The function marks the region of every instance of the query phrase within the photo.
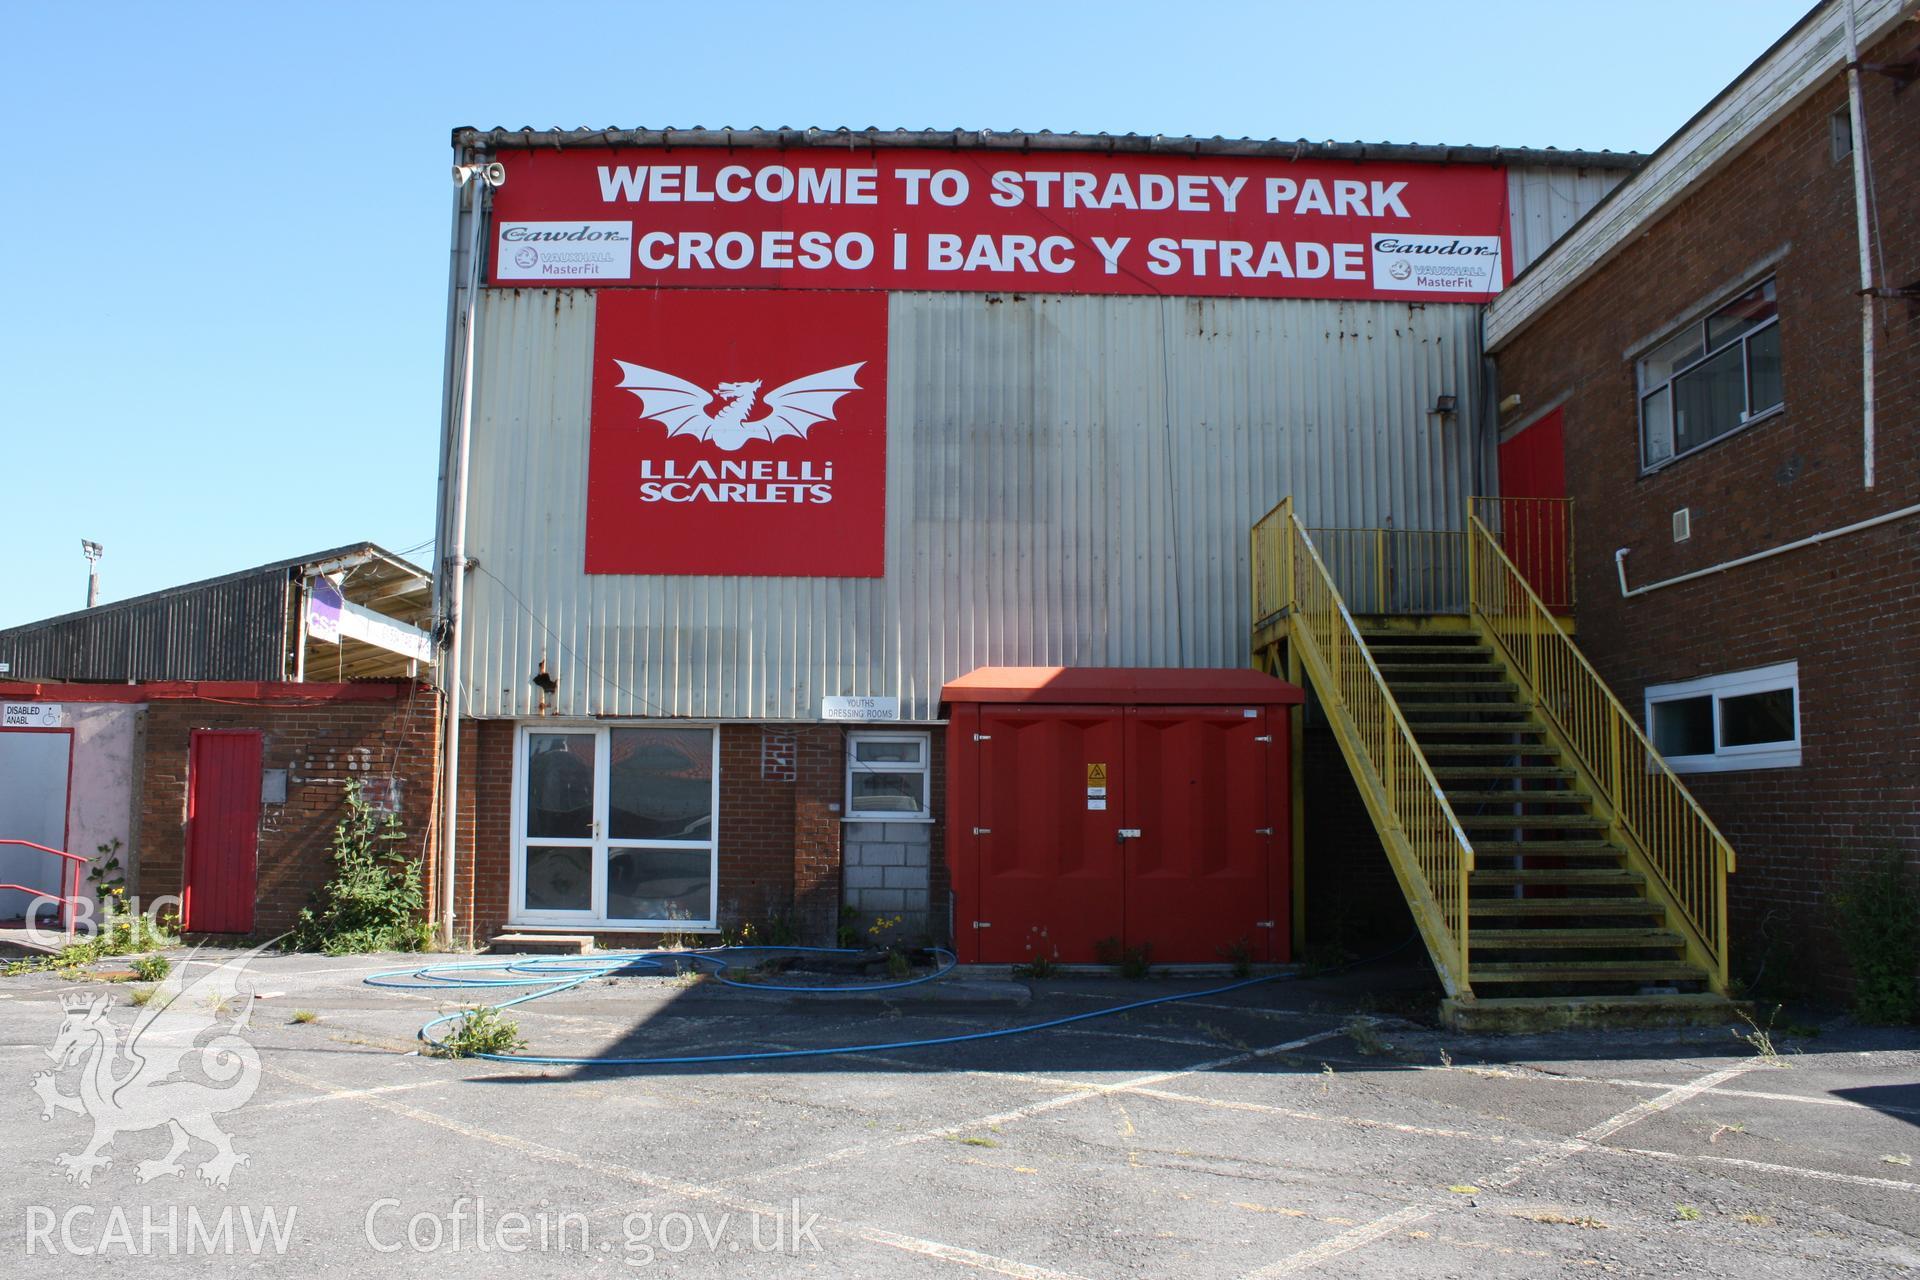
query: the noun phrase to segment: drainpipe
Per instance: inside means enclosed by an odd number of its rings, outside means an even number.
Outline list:
[[[1875,437],[1874,348],[1875,304],[1871,244],[1868,177],[1866,167],[1867,141],[1853,0],[1844,0],[1848,58],[1848,100],[1852,141],[1851,166],[1853,178],[1860,281],[1863,421],[1863,487],[1870,489],[1875,486]]]
[[[462,637],[464,585],[468,569],[466,521],[475,375],[474,371],[480,272],[479,235],[484,218],[486,190],[503,182],[505,173],[496,165],[455,165],[454,178],[470,192],[468,204],[466,295],[461,313],[462,332],[461,365],[451,467],[447,479],[447,550],[440,564],[444,658],[445,717],[440,918],[449,944],[453,938],[459,804],[460,726],[463,686]]]

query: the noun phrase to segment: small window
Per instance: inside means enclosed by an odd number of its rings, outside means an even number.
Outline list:
[[[1846,160],[1852,155],[1853,147],[1851,114],[1849,106],[1842,106],[1830,115],[1830,141],[1832,162],[1836,164]]]
[[[860,732],[849,734],[847,748],[847,790],[845,816],[850,819],[894,821],[930,821],[930,736],[924,733]]]
[[[1791,662],[1752,670],[1679,683],[1651,686],[1646,691],[1647,724],[1655,747],[1677,773],[1791,767],[1801,764],[1797,663]]]
[[[1780,338],[1775,280],[1768,279],[1755,284],[1709,314],[1688,324],[1640,358],[1636,371],[1641,406],[1642,468],[1651,469],[1702,447],[1783,404]]]

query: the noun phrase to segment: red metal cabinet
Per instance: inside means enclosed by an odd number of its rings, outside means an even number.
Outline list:
[[[1288,960],[1291,862],[1287,718],[1303,696],[1298,688],[1253,671],[1017,668],[983,668],[947,686],[942,696],[949,709],[947,836],[959,956],[965,962],[1022,963],[1041,953],[1069,963],[1095,962],[1103,941],[1149,947],[1155,963],[1217,962],[1238,942],[1258,961]]]

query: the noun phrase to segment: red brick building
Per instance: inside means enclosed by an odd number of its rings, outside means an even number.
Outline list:
[[[1498,366],[1503,493],[1553,485],[1564,439],[1564,490],[1578,510],[1578,643],[1729,837],[1740,859],[1729,889],[1737,975],[1763,984],[1789,973],[1844,980],[1832,893],[1871,854],[1899,848],[1920,872],[1920,264],[1920,28],[1909,5],[1859,5],[1857,97],[1850,103],[1846,6],[1817,8],[1487,308],[1487,344]],[[1862,375],[1871,343],[1871,393]]]

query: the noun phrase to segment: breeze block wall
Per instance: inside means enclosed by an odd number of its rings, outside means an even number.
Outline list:
[[[1870,855],[1897,848],[1920,873],[1920,517],[1910,517],[1627,600],[1621,596],[1613,552],[1625,547],[1631,584],[1642,585],[1718,564],[1920,502],[1920,304],[1892,299],[1880,303],[1876,331],[1876,484],[1864,488],[1861,323],[1852,167],[1832,154],[1831,119],[1846,107],[1845,81],[1837,76],[1498,349],[1499,394],[1522,397],[1509,427],[1563,399],[1568,491],[1576,501],[1578,642],[1636,718],[1647,686],[1798,660],[1803,757],[1800,768],[1687,774],[1684,780],[1738,851],[1738,872],[1728,881],[1736,976],[1789,995],[1775,980],[1804,974],[1813,993],[1838,994],[1847,980],[1832,894]],[[1649,473],[1640,468],[1635,360],[1645,344],[1670,332],[1723,290],[1772,273],[1778,288],[1785,408]],[[1897,288],[1920,280],[1920,90],[1868,73],[1862,82],[1886,284]],[[1864,58],[1888,62],[1911,51],[1920,34],[1910,25]],[[1673,541],[1672,512],[1691,508],[1691,539]]]
[[[436,842],[434,817],[440,700],[434,689],[403,682],[386,683],[261,685],[257,695],[224,694],[219,700],[154,697],[148,705],[140,784],[137,892],[144,899],[181,893],[185,849],[189,749],[194,729],[254,730],[262,734],[262,769],[287,771],[286,802],[261,805],[254,936],[264,938],[286,931],[332,873],[331,840],[342,815],[347,782],[393,783],[407,840],[399,848],[431,869]]]

